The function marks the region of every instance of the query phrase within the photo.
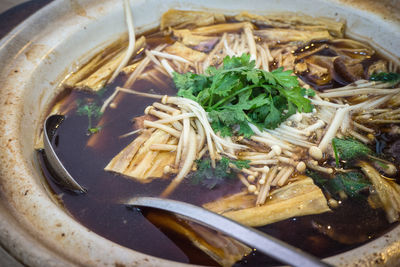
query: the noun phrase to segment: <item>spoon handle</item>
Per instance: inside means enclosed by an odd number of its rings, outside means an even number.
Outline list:
[[[191,220],[219,231],[267,255],[272,257],[281,262],[292,266],[313,267],[331,266],[315,257],[277,239],[255,229],[245,226],[227,218],[197,206],[190,204],[184,202],[166,199],[150,197],[135,197],[128,201],[127,206],[145,207],[149,207],[167,211],[184,216]]]

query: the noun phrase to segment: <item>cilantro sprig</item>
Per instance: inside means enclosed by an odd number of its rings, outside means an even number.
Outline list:
[[[198,167],[197,171],[192,174],[191,178],[192,184],[200,184],[200,183],[210,189],[212,189],[217,185],[228,179],[233,179],[236,177],[234,169],[229,168],[230,163],[234,164],[238,169],[249,168],[249,160],[233,160],[222,156],[222,159],[216,163],[216,167],[212,169],[211,161],[208,157],[200,160],[197,160],[196,163]]]
[[[387,73],[385,72],[381,72],[379,73],[378,73],[371,75],[370,80],[374,81],[378,81],[387,82],[395,84],[399,82],[400,80],[400,74],[398,73],[391,72]]]
[[[311,112],[313,108],[309,99],[305,98],[305,95],[314,95],[314,91],[301,88],[296,76],[292,76],[292,71],[283,71],[283,67],[269,72],[255,68],[255,62],[250,60],[250,55],[244,54],[240,57],[225,57],[221,68],[210,67],[206,70],[206,74],[196,74],[188,72],[184,74],[174,73],[173,78],[179,96],[191,99],[199,103],[209,115],[213,129],[223,136],[233,136],[233,128],[238,128],[238,134],[248,137],[254,134],[248,125],[249,121],[261,128],[273,129],[277,127],[290,116],[298,112]]]
[[[79,99],[77,101],[77,109],[76,111],[77,115],[82,116],[87,116],[88,118],[88,134],[94,134],[100,131],[102,127],[93,127],[93,119],[98,119],[100,118],[102,114],[100,110],[101,110],[101,106],[97,105],[95,102],[87,100],[86,98],[86,101]]]
[[[333,178],[325,174],[310,170],[307,170],[307,175],[312,178],[315,183],[326,191],[331,195],[336,198],[340,198],[340,192],[342,191],[348,196],[352,198],[356,198],[362,196],[361,192],[372,186],[368,179],[360,172],[356,171],[341,173],[336,174]]]

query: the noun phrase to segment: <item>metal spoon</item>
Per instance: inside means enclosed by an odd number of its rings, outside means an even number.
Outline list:
[[[243,225],[220,215],[212,212],[200,207],[189,204],[184,202],[166,199],[150,197],[136,197],[128,201],[126,205],[130,207],[134,206],[139,207],[149,207],[167,211],[186,217],[191,220],[210,227],[247,245],[281,262],[293,266],[322,267],[332,266],[301,250],[257,230]]]
[[[49,164],[51,169],[54,173],[54,178],[58,184],[62,184],[65,188],[75,192],[81,193],[85,193],[88,191],[76,182],[76,181],[69,173],[65,168],[57,156],[52,146],[52,142],[55,135],[56,130],[66,117],[62,115],[52,115],[47,117],[44,123],[44,151]]]

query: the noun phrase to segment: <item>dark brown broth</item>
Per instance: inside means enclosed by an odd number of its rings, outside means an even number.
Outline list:
[[[152,224],[139,212],[129,210],[120,204],[133,196],[158,196],[170,181],[163,180],[155,180],[151,183],[143,184],[116,174],[105,172],[103,169],[112,157],[132,141],[135,137],[118,138],[118,136],[132,130],[130,121],[133,117],[142,115],[145,107],[151,104],[153,100],[135,96],[127,95],[119,105],[118,112],[109,108],[105,115],[115,118],[98,134],[105,136],[99,149],[86,148],[86,143],[89,137],[86,135],[87,117],[69,114],[57,131],[58,141],[56,152],[66,167],[77,180],[88,189],[88,193],[84,195],[76,195],[72,193],[65,192],[52,182],[49,172],[44,173],[51,187],[56,194],[62,194],[62,201],[67,210],[81,223],[95,232],[115,242],[138,251],[159,257],[184,262],[201,263],[197,256],[199,252],[205,259],[209,257],[192,247],[189,251],[197,251],[191,255],[185,255],[179,244],[183,238],[164,234]],[[318,220],[331,223],[332,227],[345,225],[359,229],[362,234],[366,234],[372,238],[378,236],[390,227],[381,211],[375,211],[365,206],[361,208],[359,204],[348,202],[343,204],[344,208],[337,211],[333,214],[316,215],[290,219],[260,228],[261,230],[320,257],[330,256],[352,248],[355,245],[344,245],[329,238],[317,232],[312,226],[312,222]],[[238,180],[232,183],[221,185],[212,190],[198,185],[194,185],[186,179],[178,188],[171,198],[199,205],[227,194],[239,191],[242,186]],[[273,263],[270,258],[257,254],[248,257],[237,265],[256,266],[260,264]],[[73,92],[67,97],[76,98],[88,97],[86,93]]]
[[[54,183],[46,167],[42,153],[38,153],[44,174],[52,190],[62,199],[62,203],[71,215],[82,224],[105,238],[138,251],[155,256],[176,261],[199,264],[215,265],[215,262],[180,236],[157,227],[147,220],[141,210],[131,210],[120,204],[135,196],[158,196],[169,183],[169,180],[157,179],[150,183],[143,184],[117,174],[106,172],[103,169],[112,158],[137,136],[118,138],[123,134],[132,131],[131,119],[142,115],[145,108],[155,100],[126,94],[116,109],[108,108],[103,116],[108,121],[97,135],[100,141],[94,149],[86,146],[88,140],[87,129],[88,121],[87,117],[75,115],[75,111],[69,113],[57,132],[58,142],[55,148],[56,152],[68,170],[77,181],[88,189],[88,194],[78,195],[65,191]],[[384,213],[380,210],[373,210],[365,203],[346,201],[335,212],[289,219],[263,227],[259,229],[319,257],[331,256],[357,246],[384,233],[394,226],[387,223]],[[187,178],[170,197],[172,198],[199,205],[216,199],[227,194],[238,192],[243,185],[238,180],[218,186],[212,190],[199,185],[193,185]],[[346,230],[354,236],[366,236],[365,241],[347,245],[333,240],[317,231],[312,225],[316,223],[339,230]],[[255,252],[234,266],[261,266],[278,264],[270,258]],[[159,88],[150,82],[140,81],[135,84],[135,90],[146,91],[152,88],[154,93],[175,95],[175,89],[171,86],[167,88]],[[94,98],[99,97],[88,93],[73,91],[64,96],[73,102],[77,99]],[[111,94],[115,86],[122,85],[125,78],[119,77],[108,89],[102,99]],[[157,36],[150,42],[152,48],[163,41],[171,41]]]

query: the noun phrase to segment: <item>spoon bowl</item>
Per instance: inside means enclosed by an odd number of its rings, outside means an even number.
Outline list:
[[[64,188],[77,193],[86,193],[88,190],[81,186],[70,174],[63,165],[55,152],[53,148],[54,139],[56,138],[56,130],[64,120],[66,116],[60,115],[52,115],[47,117],[44,123],[44,132],[43,136],[44,146],[44,152],[48,163],[53,175],[55,182],[63,186]]]

